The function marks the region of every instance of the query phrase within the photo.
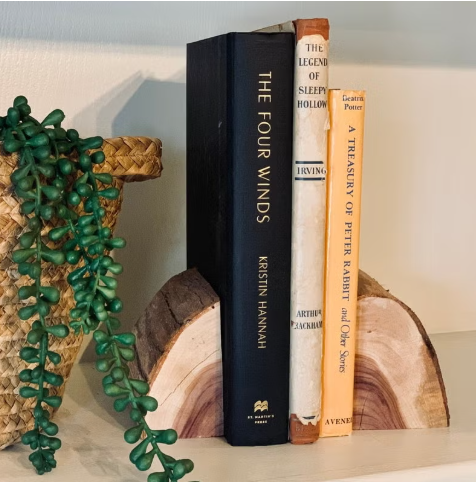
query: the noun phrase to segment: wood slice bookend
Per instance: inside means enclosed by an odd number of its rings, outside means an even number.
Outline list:
[[[449,425],[449,413],[446,392],[436,353],[421,322],[412,310],[386,290],[375,280],[361,270],[359,276],[355,376],[353,429],[393,429],[445,427]]]
[[[190,270],[171,278],[155,296],[135,326],[137,359],[131,369],[131,375],[146,380],[150,386],[149,394],[157,399],[159,406],[155,412],[147,414],[147,423],[153,429],[174,428],[181,438],[223,436],[222,381],[220,327],[220,308],[219,299],[210,286],[196,270]]]
[[[181,438],[223,436],[222,378],[219,299],[211,287],[196,270],[189,270],[171,278],[155,296],[135,326],[137,359],[131,370],[132,376],[147,380],[150,386],[150,394],[157,399],[159,406],[155,412],[147,414],[147,423],[154,429],[175,428]],[[358,321],[356,344],[354,411],[354,429],[390,429],[444,427],[449,425],[449,414],[445,389],[436,353],[420,321],[412,311],[361,270],[359,278]]]

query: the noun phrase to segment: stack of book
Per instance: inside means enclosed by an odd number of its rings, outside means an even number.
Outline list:
[[[326,18],[293,21],[249,33],[230,33],[187,45],[187,266],[197,268],[213,287],[221,299],[225,436],[231,445],[260,445],[313,442],[320,437],[351,434],[354,366],[365,91],[328,90],[329,23]]]

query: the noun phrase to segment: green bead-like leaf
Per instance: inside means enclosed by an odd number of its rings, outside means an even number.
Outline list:
[[[39,343],[45,332],[43,329],[37,329],[35,330],[31,330],[27,335],[27,340],[30,344],[34,345]]]
[[[125,441],[130,444],[134,444],[135,443],[139,440],[144,429],[144,426],[141,424],[139,425],[131,428],[125,431],[124,436]]]
[[[64,380],[62,376],[48,371],[45,371],[44,376],[47,383],[53,386],[59,387],[63,384]]]
[[[117,275],[121,274],[123,271],[123,266],[119,263],[113,263],[107,268],[108,270],[109,271],[114,274]]]
[[[122,412],[126,409],[130,402],[129,397],[123,397],[125,398],[120,398],[115,400],[114,403],[114,409],[118,412]]]
[[[129,457],[131,462],[135,464],[138,459],[145,454],[149,445],[150,441],[147,439],[145,440],[144,440],[135,447],[130,453]]]
[[[12,256],[13,261],[18,264],[26,261],[35,254],[36,250],[36,249],[32,248],[34,249],[21,249],[13,251]]]
[[[41,285],[40,290],[44,298],[50,302],[54,304],[58,303],[60,299],[60,293],[58,289],[54,287],[48,287],[42,286]]]
[[[127,390],[123,388],[116,384],[110,384],[106,386],[105,386],[104,390],[105,394],[111,397],[119,397],[123,396],[127,394]]]
[[[123,308],[123,304],[121,300],[118,298],[116,298],[110,302],[108,306],[108,308],[111,312],[115,313],[119,313],[121,312]]]
[[[59,197],[60,199],[61,194],[60,190],[56,187],[52,186],[42,186],[42,191],[49,200],[56,201]]]
[[[106,157],[103,151],[97,151],[91,155],[91,159],[94,164],[100,164],[104,162]],[[108,183],[112,183],[110,182],[105,182]],[[110,174],[105,174],[108,175]]]
[[[120,194],[119,190],[117,188],[113,187],[109,187],[109,188],[102,190],[101,189],[98,193],[100,196],[110,200],[114,200],[118,198]]]
[[[14,105],[12,106],[17,107],[23,104],[28,104],[28,101],[26,97],[24,96],[18,96],[14,99],[13,104]]]
[[[28,176],[18,181],[17,186],[20,190],[27,191],[31,190],[35,181],[34,177],[32,176]]]
[[[59,431],[58,426],[54,423],[50,422],[44,429],[44,432],[50,436],[55,436],[58,432]]]
[[[116,367],[112,369],[111,373],[111,377],[117,382],[117,381],[121,381],[124,379],[125,375],[123,370],[119,367]]]
[[[166,472],[154,472],[149,475],[147,481],[150,482],[167,482],[169,481],[168,476]]]
[[[31,248],[31,247],[35,240],[37,235],[35,232],[30,231],[23,234],[20,238],[20,243],[21,247],[26,249]]]
[[[58,438],[49,438],[49,447],[54,450],[58,450],[61,446],[61,440]],[[56,406],[54,407],[58,407],[60,406]]]
[[[32,152],[33,156],[40,161],[46,161],[51,155],[51,150],[49,146],[42,146],[35,148]],[[54,174],[54,169],[52,170],[47,169],[48,165],[37,165],[38,170],[42,173],[47,177],[52,177]],[[54,167],[49,166],[52,168]]]
[[[42,126],[58,125],[59,124],[64,120],[65,116],[64,112],[60,109],[56,109],[49,113],[46,117],[41,123]]]
[[[94,175],[97,180],[105,184],[111,184],[113,180],[113,178],[111,174],[107,173],[95,173]],[[94,153],[93,156],[95,155]]]
[[[149,469],[152,464],[155,454],[153,450],[149,452],[145,454],[144,454],[137,459],[134,464],[140,471],[145,471]]]
[[[112,277],[108,276],[101,275],[100,278],[100,279],[106,286],[106,287],[114,290],[117,289],[118,284],[116,279]]]
[[[109,337],[104,331],[100,330],[96,330],[93,335],[94,340],[98,343],[104,343],[109,341],[110,339]]]
[[[31,169],[30,164],[25,166],[17,169],[11,174],[10,179],[11,180],[13,184],[17,184],[29,174]],[[8,150],[8,146],[7,142],[4,142],[4,147],[5,151],[9,152],[13,152],[18,150]]]
[[[38,393],[38,390],[28,386],[26,387],[22,387],[19,392],[20,396],[27,399],[28,398],[36,397]]]
[[[29,347],[23,347],[20,351],[20,358],[23,360],[28,361],[31,359],[38,357],[38,354],[39,350],[35,348]]]
[[[47,404],[55,408],[61,407],[60,406],[62,402],[62,398],[58,396],[46,396],[44,400]]]
[[[58,166],[60,170],[63,175],[69,175],[72,173],[73,169],[73,164],[69,159],[65,158],[61,158],[58,162]]]
[[[46,331],[51,334],[59,338],[64,338],[69,335],[69,330],[67,326],[62,324],[58,324],[58,325],[51,326],[46,328]]]
[[[38,262],[34,262],[29,265],[28,275],[33,279],[38,279],[41,275],[41,264]]]
[[[40,209],[40,214],[43,219],[47,221],[51,220],[53,217],[55,213],[55,211],[53,207],[49,205],[42,205]]]
[[[42,253],[42,259],[48,262],[52,263],[56,265],[60,265],[64,263],[65,261],[65,256],[63,252],[59,250],[43,250]]]
[[[156,410],[158,406],[158,404],[157,400],[150,396],[142,396],[138,398],[137,397],[137,402],[146,410],[150,412],[152,412]]]
[[[36,286],[32,285],[33,286],[27,286],[21,287],[18,291],[18,296],[20,300],[25,300],[35,295],[36,293]]]
[[[103,372],[108,372],[111,368],[115,360],[111,359],[100,359],[96,361],[96,367],[98,371]]]
[[[135,356],[135,354],[133,350],[128,348],[119,348],[119,352],[124,360],[129,361],[130,361],[134,360]]]
[[[76,265],[79,261],[81,257],[81,253],[78,251],[68,251],[66,254],[66,260],[69,264],[74,265]]]
[[[101,148],[101,147],[103,143],[103,138],[98,136],[81,140],[80,146],[83,151]]]
[[[31,305],[22,308],[18,311],[18,315],[21,320],[29,320],[37,311],[37,305]]]
[[[60,239],[66,235],[69,231],[69,226],[64,226],[62,227],[58,227],[51,230],[48,234],[49,239],[52,241],[56,241]]]
[[[34,201],[28,201],[30,200],[23,202],[21,205],[21,213],[25,215],[31,214],[34,210],[36,206],[36,202]]]
[[[22,443],[28,445],[37,441],[38,441],[38,430],[34,429],[27,432],[23,435],[21,439]]]
[[[31,373],[32,373],[31,369],[24,369],[19,373],[19,377],[20,381],[25,382],[31,382]]]
[[[61,361],[61,355],[53,351],[49,351],[48,350],[47,355],[49,359],[53,364],[58,365]]]
[[[20,120],[20,113],[18,109],[14,107],[8,109],[7,114],[7,121],[11,127],[16,127]]]
[[[99,286],[98,284],[97,289],[107,300],[112,300],[115,298],[116,294],[115,290],[103,286]]]
[[[50,306],[49,303],[44,300],[40,298],[37,301],[36,305],[37,309],[39,315],[44,317],[48,315],[50,310]]]
[[[129,379],[129,381],[134,390],[143,395],[148,393],[149,391],[149,387],[148,383],[145,382],[140,380],[133,379]]]
[[[45,146],[49,144],[50,139],[46,133],[40,133],[30,138],[25,144],[32,147],[36,147]]]

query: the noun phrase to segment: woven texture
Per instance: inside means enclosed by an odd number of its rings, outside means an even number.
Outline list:
[[[25,399],[18,395],[20,384],[18,375],[21,370],[35,365],[29,365],[20,359],[19,353],[25,343],[32,321],[21,321],[17,316],[17,311],[26,304],[18,300],[17,289],[29,283],[29,278],[18,273],[16,264],[12,262],[12,251],[17,248],[18,239],[27,229],[27,220],[19,212],[20,204],[12,192],[10,176],[16,165],[17,157],[6,154],[0,145],[0,449],[7,447],[19,439],[23,433],[34,427],[33,413],[34,399]],[[120,198],[113,201],[103,199],[106,211],[105,224],[113,230],[122,204],[122,190],[124,182],[140,181],[159,177],[162,171],[161,158],[161,140],[142,137],[122,137],[105,140],[102,148],[107,158],[97,171],[111,173],[114,177],[113,185],[121,190]],[[66,280],[72,267],[55,267],[51,264],[43,274],[42,284],[54,286],[60,290],[62,298],[59,304],[53,307],[49,319],[52,324],[65,323],[69,322],[69,312],[74,302],[73,293]],[[81,345],[83,336],[71,334],[65,339],[50,338],[50,348],[60,354],[62,358],[60,365],[55,368],[55,372],[64,376],[65,382],[60,388],[51,388],[55,394],[62,395],[67,381]],[[44,241],[47,242],[46,234],[56,225],[53,219],[43,233]]]

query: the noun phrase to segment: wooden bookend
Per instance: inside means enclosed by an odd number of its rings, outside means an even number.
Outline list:
[[[353,429],[393,429],[445,427],[449,425],[449,413],[445,388],[436,353],[421,322],[412,310],[386,290],[375,280],[360,270],[359,277],[355,376]]]
[[[157,411],[147,414],[148,425],[153,429],[175,428],[180,437],[203,437],[222,436],[223,430],[221,348],[220,333],[220,308],[219,299],[210,286],[196,270],[190,270],[171,278],[155,296],[135,326],[137,360],[131,365],[131,375],[146,380],[150,386],[149,394],[157,399],[159,406]]]
[[[132,376],[146,379],[150,385],[150,394],[159,401],[159,409],[147,415],[148,424],[154,429],[175,428],[181,438],[222,436],[223,430],[222,383],[219,299],[210,286],[196,270],[189,270],[171,278],[155,296],[135,326],[137,359],[131,370]],[[374,429],[423,428],[448,426],[449,418],[446,394],[436,354],[422,324],[413,312],[361,270],[359,277],[358,326],[356,344],[356,369],[354,407],[354,429]]]

